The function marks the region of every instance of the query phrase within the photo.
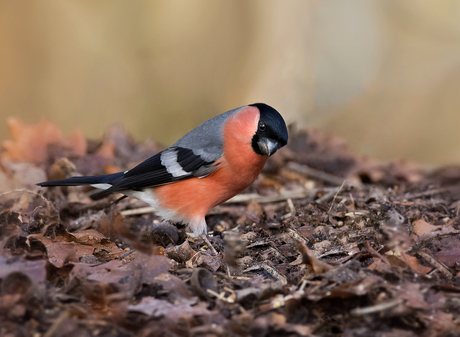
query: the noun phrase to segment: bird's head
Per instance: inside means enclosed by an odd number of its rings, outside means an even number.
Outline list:
[[[252,139],[252,148],[257,154],[262,155],[271,156],[279,149],[287,144],[288,140],[288,131],[283,117],[273,108],[263,103],[257,103],[249,105],[259,108],[260,115],[257,130]]]

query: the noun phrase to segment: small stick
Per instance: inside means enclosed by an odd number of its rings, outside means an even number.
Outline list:
[[[334,190],[330,191],[322,196],[323,197],[317,198],[315,202],[320,204],[326,201],[327,201],[332,198],[336,194],[337,188],[334,188]]]
[[[449,280],[453,279],[454,276],[445,265],[429,253],[423,250],[416,253],[431,265],[431,266],[435,268]]]
[[[290,162],[287,164],[287,168],[296,172],[301,173],[314,178],[330,183],[334,185],[341,185],[344,181],[344,179],[340,177],[327,173],[326,172],[314,169],[306,165],[302,165],[294,162]]]
[[[338,189],[331,203],[330,207],[328,211],[328,215],[329,215],[331,211],[335,200],[337,196],[345,184],[346,180],[344,180],[342,184]]]
[[[351,314],[355,316],[360,316],[377,313],[380,312],[395,308],[403,303],[403,300],[399,299],[394,299],[388,301],[382,302],[376,305],[362,308],[357,308],[350,311]]]
[[[202,236],[204,241],[211,251],[211,252],[213,256],[217,256],[218,254],[218,253],[210,242],[206,234]]]
[[[151,207],[141,207],[141,208],[125,210],[121,211],[120,214],[124,216],[140,215],[150,213],[155,212],[155,208]]]
[[[297,190],[299,189],[291,191],[285,191],[277,195],[267,196],[262,196],[256,193],[239,194],[228,200],[224,203],[246,203],[253,200],[259,203],[269,203],[274,202],[285,201],[289,199],[300,199],[308,197],[312,191],[303,189]]]
[[[55,319],[53,323],[49,328],[44,335],[44,337],[49,337],[56,336],[58,335],[58,331],[62,330],[63,327],[67,320],[70,316],[69,311],[65,310]]]
[[[135,249],[132,249],[122,255],[120,257],[121,261],[122,260],[131,254],[135,252]]]
[[[457,187],[444,187],[446,188],[442,188],[434,189],[426,191],[413,194],[410,195],[404,198],[407,200],[415,199],[421,197],[430,196],[447,192],[451,192],[459,188]]]

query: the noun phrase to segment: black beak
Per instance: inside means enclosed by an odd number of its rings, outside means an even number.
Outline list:
[[[274,154],[280,147],[278,142],[268,138],[262,138],[257,143],[261,152],[265,155],[270,156]]]

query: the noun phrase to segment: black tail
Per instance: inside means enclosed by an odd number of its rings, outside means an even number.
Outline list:
[[[120,172],[118,173],[106,175],[92,176],[74,177],[66,179],[51,181],[36,184],[43,187],[56,186],[72,186],[89,185],[105,183],[109,184],[113,184],[124,176],[124,172]]]

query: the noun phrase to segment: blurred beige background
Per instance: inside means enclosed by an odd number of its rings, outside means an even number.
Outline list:
[[[0,1],[0,137],[9,138],[5,121],[8,116],[17,116],[29,123],[36,123],[45,118],[57,123],[67,135],[77,126],[90,138],[100,138],[106,126],[116,121],[122,123],[139,139],[152,138],[170,144],[192,127],[217,114],[248,103],[265,102],[277,108],[289,122],[297,122],[299,127],[314,126],[345,137],[355,151],[386,159],[402,157],[423,163],[460,164],[460,5],[458,1],[342,0],[235,0],[231,1],[197,0],[124,1],[118,0],[89,1]]]

